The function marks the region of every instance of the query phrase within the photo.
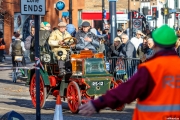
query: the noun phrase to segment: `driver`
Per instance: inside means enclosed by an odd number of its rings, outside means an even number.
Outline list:
[[[63,44],[62,40],[66,38],[71,37],[71,36],[66,30],[66,25],[68,25],[64,22],[60,22],[58,25],[58,29],[57,29],[51,33],[50,38],[49,36],[49,40],[48,42],[51,47],[51,49],[54,53],[58,60],[65,60],[66,58],[67,53],[66,48],[62,48],[61,45],[63,45]],[[58,51],[62,51],[64,53],[62,54],[64,55],[60,56],[57,55]]]
[[[51,47],[51,49],[58,60],[59,70],[60,68],[60,74],[58,75],[64,75],[66,73],[65,66],[65,61],[67,57],[67,53],[68,54],[66,50],[70,49],[68,48],[64,48],[60,47],[64,44],[62,41],[63,40],[66,38],[71,37],[71,36],[66,30],[66,25],[68,25],[64,22],[60,22],[58,25],[58,29],[57,29],[51,33],[50,38],[49,36],[49,40],[48,42]],[[64,53],[60,56],[58,56],[58,52],[61,51]]]

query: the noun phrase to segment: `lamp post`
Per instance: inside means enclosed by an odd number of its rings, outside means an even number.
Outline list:
[[[113,44],[114,40],[114,39],[117,35],[117,27],[116,20],[117,22],[116,17],[116,1],[118,0],[107,0],[109,1],[109,5],[110,17],[110,27],[111,25],[110,31],[111,29],[110,38],[110,44]]]
[[[72,0],[69,0],[69,24],[72,24]]]
[[[102,32],[104,28],[104,13],[105,7],[104,0],[102,0]]]

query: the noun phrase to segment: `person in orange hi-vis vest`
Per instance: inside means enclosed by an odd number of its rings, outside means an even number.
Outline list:
[[[177,36],[174,30],[167,25],[163,25],[152,33],[152,36],[155,44],[154,49],[155,53],[153,57],[146,62],[139,65],[137,73],[133,76],[126,82],[120,85],[116,88],[108,91],[103,95],[96,100],[92,100],[87,103],[83,105],[79,108],[81,114],[86,115],[90,115],[95,112],[99,112],[102,108],[109,107],[113,109],[126,103],[129,103],[137,99],[137,103],[136,107],[134,111],[133,120],[180,120],[180,59],[174,49],[175,44],[177,40]]]

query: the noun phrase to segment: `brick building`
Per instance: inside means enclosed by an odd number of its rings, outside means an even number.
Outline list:
[[[33,25],[33,16],[29,15],[21,15],[20,12],[20,0],[0,0],[0,30],[4,33],[4,37],[6,44],[6,51],[8,54],[9,46],[12,41],[13,32],[19,30],[23,36],[23,41],[30,33],[30,27],[32,23]],[[69,10],[69,0],[64,0],[64,1],[66,5],[65,9],[62,11],[58,11],[54,8],[54,4],[59,0],[46,0],[46,15],[40,17],[40,22],[45,21],[49,22],[51,24],[52,28],[57,26],[57,23],[58,25],[60,19],[62,19],[62,12],[65,12]],[[81,0],[81,2],[78,2],[78,0],[72,0],[72,21],[73,23],[77,28],[78,24],[78,20],[79,20],[77,16],[80,16],[78,11],[82,11],[80,10],[84,9],[84,0]]]

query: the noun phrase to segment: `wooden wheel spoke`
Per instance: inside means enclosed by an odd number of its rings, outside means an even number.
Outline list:
[[[41,109],[45,104],[46,96],[47,95],[46,86],[44,86],[44,82],[41,76],[40,78],[40,87],[39,85],[40,89],[40,105]],[[35,108],[36,106],[36,83],[35,74],[34,74],[31,80],[30,85],[30,93],[33,105],[34,105]]]

